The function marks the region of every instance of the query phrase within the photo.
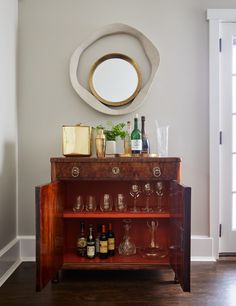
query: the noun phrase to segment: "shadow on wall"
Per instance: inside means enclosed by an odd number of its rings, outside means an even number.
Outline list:
[[[0,156],[0,250],[16,237],[16,147],[15,143],[6,142],[0,150],[1,155]]]

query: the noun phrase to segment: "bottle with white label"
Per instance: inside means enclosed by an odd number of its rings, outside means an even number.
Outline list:
[[[136,155],[137,154],[141,154],[142,150],[142,136],[141,132],[138,128],[138,115],[137,113],[134,119],[134,128],[131,134],[131,146],[132,154]]]
[[[94,258],[96,254],[95,238],[94,237],[93,232],[93,228],[91,224],[89,227],[89,233],[87,239],[87,257],[90,259]]]

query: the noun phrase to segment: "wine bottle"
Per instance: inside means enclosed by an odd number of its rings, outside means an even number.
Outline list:
[[[129,121],[127,121],[127,127],[126,134],[124,140],[124,153],[126,154],[130,154],[130,156],[132,152],[131,149],[131,122]]]
[[[84,257],[86,256],[86,252],[87,242],[85,235],[85,227],[84,222],[81,222],[80,225],[80,234],[77,240],[77,255],[80,256]]]
[[[106,259],[108,256],[108,242],[106,234],[105,226],[103,223],[102,228],[102,232],[100,237],[100,241],[99,256],[102,259]]]
[[[87,239],[87,257],[90,259],[94,258],[96,254],[95,243],[95,239],[93,233],[93,228],[91,224],[89,227],[89,233]]]
[[[131,144],[132,154],[141,154],[142,150],[142,135],[139,129],[138,128],[138,115],[137,113],[134,119],[134,128],[131,134]]]
[[[141,116],[141,127],[142,143],[142,153],[148,154],[149,152],[150,154],[150,146],[149,141],[146,134],[145,129],[145,116]]]
[[[114,233],[112,229],[112,225],[113,224],[109,223],[109,226],[107,234],[108,244],[108,256],[114,256],[115,254],[115,237]]]
[[[99,223],[97,226],[97,235],[95,240],[96,250],[96,255],[99,255],[100,245],[100,238],[102,227],[101,223],[100,225]]]

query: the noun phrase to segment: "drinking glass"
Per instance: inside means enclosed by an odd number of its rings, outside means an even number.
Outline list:
[[[136,205],[137,205],[137,199],[140,195],[141,193],[141,189],[139,185],[135,183],[131,185],[130,194],[133,198],[133,206],[134,207],[130,208],[130,211],[134,212],[138,212],[139,210]]]
[[[158,156],[161,157],[167,157],[168,155],[168,136],[169,126],[165,126],[159,127],[156,121],[156,128],[157,144],[157,148]]]
[[[163,203],[163,199],[164,191],[163,193],[164,187],[162,182],[157,182],[155,188],[155,192],[157,196],[157,211],[159,212],[163,211],[163,206],[162,201]]]
[[[94,195],[88,195],[86,198],[86,211],[91,212],[97,211],[96,210],[97,206],[96,203],[96,199]]]
[[[112,197],[110,194],[105,194],[101,197],[100,206],[100,210],[105,212],[106,211],[112,211],[113,202]]]
[[[118,194],[117,195],[115,199],[115,210],[118,212],[123,212],[127,210],[127,206],[126,199],[124,195],[125,194],[120,193]]]
[[[150,198],[153,193],[153,189],[152,185],[148,182],[144,184],[143,191],[145,195],[146,204],[144,208],[142,208],[142,210],[148,212],[153,211],[152,207],[151,209],[150,206]]]
[[[73,210],[74,212],[78,212],[83,211],[84,207],[83,199],[82,195],[78,195],[76,199],[76,202],[74,206],[73,205]]]

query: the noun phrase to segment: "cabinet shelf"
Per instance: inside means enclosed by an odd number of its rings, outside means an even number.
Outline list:
[[[108,212],[99,212],[101,211],[95,212],[75,212],[68,210],[67,210],[63,212],[63,217],[67,219],[79,219],[83,218],[94,219],[137,219],[158,218],[162,218],[165,219],[170,218],[170,213],[166,212],[161,213],[153,212],[139,212],[135,213],[131,212],[112,212],[114,211]]]
[[[116,269],[153,269],[159,266],[169,266],[170,264],[169,257],[167,256],[163,258],[145,258],[140,255],[139,249],[137,249],[137,254],[129,256],[122,256],[118,254],[112,257],[105,259],[100,259],[98,256],[93,259],[89,259],[84,257],[80,257],[76,255],[75,250],[67,250],[64,254],[64,260],[63,269],[71,269],[73,266],[73,269],[100,269],[98,270],[105,269],[111,269],[109,270]]]

